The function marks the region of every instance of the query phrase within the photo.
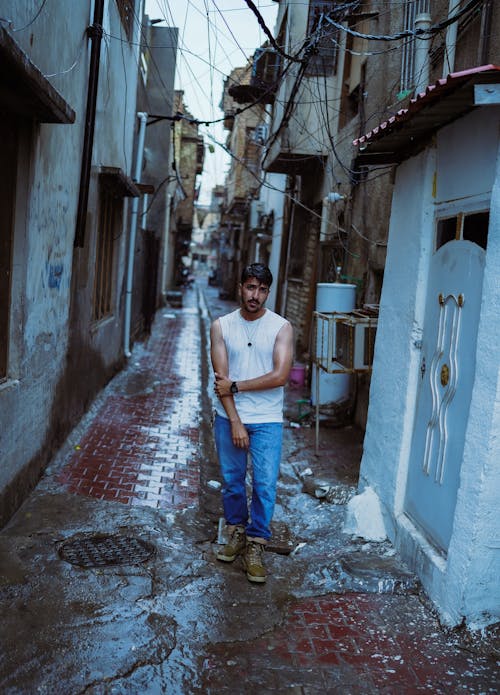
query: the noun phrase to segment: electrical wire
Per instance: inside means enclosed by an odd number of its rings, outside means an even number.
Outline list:
[[[303,76],[297,82],[297,78],[292,86],[291,98],[285,102],[281,102],[284,117],[277,130],[271,137],[277,138],[282,127],[292,119],[296,120],[295,110],[297,97],[300,87],[304,87]],[[348,33],[363,39],[396,40],[405,36],[409,38],[415,35],[414,32],[402,32],[398,34],[377,36],[356,31],[350,27],[340,24],[337,28],[342,31],[349,29]],[[217,119],[212,119],[208,121],[183,114],[172,116],[172,120],[183,119],[194,124],[201,126],[210,126],[224,121],[229,116],[226,114],[223,118]],[[331,133],[329,133],[329,138],[332,144],[332,150],[335,157],[342,169],[346,174],[351,175],[360,172],[355,172],[345,163],[340,161],[339,154],[336,150],[339,145],[338,137],[334,140]],[[311,101],[311,108],[315,108],[319,113],[326,105],[321,98],[316,99],[311,91],[312,96]],[[448,19],[449,23],[453,21],[457,21],[464,13],[478,4],[479,0],[472,0],[461,13],[454,16]],[[235,117],[248,109],[254,108],[262,100],[258,100],[240,109],[236,109],[234,115],[229,117]],[[209,52],[209,56],[208,63],[212,82],[214,71],[217,70],[214,58]],[[293,57],[297,60],[291,61],[288,53],[284,56],[289,60],[288,68],[292,62],[301,63],[304,61],[304,57],[301,53],[302,49]],[[400,47],[391,47],[384,50],[378,51],[368,51],[360,53],[363,55],[373,55],[396,50]],[[434,30],[436,35],[441,35],[443,28],[447,24],[443,22],[432,26],[429,31]],[[337,6],[335,16],[337,17],[340,10],[346,11],[359,3],[347,3],[342,6]],[[313,140],[319,141],[318,130],[315,132],[306,135]],[[385,12],[391,12],[390,8],[399,3],[386,3],[388,8]],[[213,86],[211,82],[211,96],[210,103],[213,104]],[[187,48],[181,48],[180,53],[190,53]],[[367,122],[368,122],[377,115],[375,113],[368,117]],[[329,21],[330,17],[325,19],[335,26],[335,20]],[[269,152],[272,142],[268,142],[268,152]],[[350,52],[354,55],[360,54],[352,50]],[[221,14],[220,10],[214,2],[217,11]],[[305,102],[301,99],[300,103],[302,107]],[[208,9],[205,2],[206,13],[208,16]],[[327,119],[328,126],[331,131],[329,119]],[[284,78],[282,74],[280,81],[281,84]],[[306,84],[309,88],[308,84],[311,80],[307,80]],[[245,3],[252,9],[249,2]],[[377,177],[384,174],[376,173]],[[348,53],[350,48],[344,48]],[[283,55],[284,51],[278,51]],[[218,29],[215,29],[217,35]]]
[[[33,18],[24,26],[17,29],[12,29],[13,34],[14,33],[25,30],[27,28],[33,24],[38,18],[44,8],[45,4],[46,4],[47,0],[43,0],[41,5],[39,9]]]
[[[266,179],[259,176],[247,166],[246,162],[239,157],[226,146],[225,144],[218,141],[208,133],[207,135],[215,144],[221,148],[235,161],[246,169],[250,174],[261,186],[281,193],[288,199],[296,205],[314,217],[321,221],[322,215],[318,213],[304,203],[298,198],[287,191],[275,186],[266,180]],[[352,253],[345,245],[339,232],[338,239],[344,250],[348,254],[357,257],[357,254]]]
[[[213,117],[213,107],[214,99],[213,82],[214,82],[213,78],[214,76],[213,65],[215,61],[215,56],[212,58],[211,36],[210,31],[210,24],[208,12],[208,4],[207,0],[204,0],[206,10],[207,22],[207,31],[208,53],[208,58],[210,65],[210,98],[211,114]]]
[[[203,62],[206,62],[210,70],[217,70],[221,75],[225,76],[225,73],[220,70],[212,63],[202,58],[199,54],[182,47],[179,47],[179,53],[187,53],[196,57]],[[204,124],[208,126],[208,125],[220,123],[226,120],[228,116],[227,115],[217,119],[210,120],[194,118],[195,117],[187,118],[184,119],[200,125]],[[253,102],[244,107],[235,110],[235,115],[237,115],[257,104],[261,103],[268,93],[274,91],[274,87],[272,84],[269,89]],[[125,41],[131,45],[136,45],[143,48],[149,48],[148,42],[142,39],[140,43],[128,41],[120,36],[118,36],[107,32],[107,37],[121,41]],[[200,80],[194,74],[190,68],[189,68],[193,76],[193,80],[199,85]],[[290,66],[285,66],[282,75],[286,74]],[[204,96],[210,101],[208,95],[204,92]]]
[[[338,29],[347,33],[353,36],[369,40],[382,41],[393,41],[411,37],[420,38],[427,38],[441,31],[457,21],[463,16],[474,9],[478,4],[482,4],[483,0],[469,0],[465,7],[451,17],[426,29],[421,28],[410,30],[410,29],[390,35],[384,35],[366,34],[358,32],[345,25],[333,20],[329,15],[325,15],[326,21]]]
[[[267,26],[260,12],[252,0],[245,0],[246,4],[250,8],[257,18],[259,24],[268,38],[270,42],[273,47],[281,56],[293,62],[302,62],[302,60],[297,56],[292,55],[285,52],[283,50],[277,43],[272,33]]]
[[[57,72],[48,74],[44,74],[44,78],[51,78],[56,77],[70,73],[79,63],[81,59],[84,48],[86,45],[87,34],[84,30],[81,41],[79,50],[76,58],[70,67]]]

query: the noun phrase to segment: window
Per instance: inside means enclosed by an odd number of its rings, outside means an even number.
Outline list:
[[[134,13],[134,4],[135,0],[116,0],[121,20],[126,32],[127,37],[130,42],[133,35]]]
[[[415,83],[415,38],[411,36],[404,39],[402,45],[402,57],[400,83],[398,98],[404,98],[414,91]],[[415,20],[419,15],[426,14],[430,14],[430,0],[406,0],[404,6],[403,31],[413,31],[415,28]]]
[[[310,59],[305,72],[305,76],[321,76],[334,74],[336,71],[338,48],[338,29],[326,21],[322,17],[322,15],[327,15],[334,9],[335,3],[331,1],[315,0],[310,0],[307,33],[309,38],[318,28],[321,24],[319,41],[316,45],[316,51]]]
[[[2,184],[0,188],[0,381],[6,379],[8,372],[8,352],[10,336],[9,326],[10,318],[12,259],[14,210],[15,194],[15,184],[17,176],[18,131],[13,121],[0,117],[0,129],[3,135],[3,143],[0,149],[0,171],[2,171]]]
[[[293,278],[301,278],[303,274],[307,253],[306,248],[307,236],[303,231],[308,229],[308,213],[302,206],[295,206],[293,214],[293,224],[290,230],[291,236],[289,262],[288,277]]]
[[[344,67],[344,75],[339,123],[339,129],[341,129],[361,111],[364,99],[364,95],[366,79],[366,61],[363,56],[353,55],[348,50],[346,53]],[[356,44],[352,37],[348,37],[347,46],[361,45],[361,43]],[[360,54],[363,49],[358,51]]]
[[[414,45],[415,39],[412,37],[406,37],[402,43],[402,55],[401,70],[399,90],[399,96],[402,98],[413,90],[414,78]],[[407,0],[404,7],[404,17],[402,31],[414,30],[415,8],[415,0]]]
[[[122,218],[123,198],[115,196],[105,185],[101,184],[99,220],[97,235],[96,256],[93,305],[93,321],[99,321],[113,314],[112,294],[114,281],[114,252],[115,240],[119,234]]]
[[[479,245],[485,250],[487,247],[487,241],[489,221],[489,212],[480,212],[474,214],[466,215],[463,219],[462,236],[463,240],[470,241]]]
[[[256,175],[258,175],[260,168],[261,147],[256,142],[254,134],[254,127],[246,127],[245,136],[245,147],[243,160],[245,166],[248,171]],[[255,187],[252,181],[252,186]]]
[[[448,242],[456,239],[458,217],[454,217],[446,218],[438,220],[436,236],[436,250]]]
[[[436,251],[450,241],[459,240],[469,241],[478,245],[482,248],[486,250],[487,246],[487,242],[489,219],[489,211],[482,211],[468,214],[461,213],[455,216],[440,219],[437,221],[436,236]]]

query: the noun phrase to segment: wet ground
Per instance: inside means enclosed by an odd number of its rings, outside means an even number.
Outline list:
[[[0,693],[111,693],[353,693],[497,693],[500,689],[496,632],[483,636],[442,628],[414,576],[400,564],[389,543],[366,543],[341,533],[346,502],[355,491],[363,438],[356,428],[323,422],[316,455],[314,430],[304,412],[308,392],[287,388],[287,423],[273,541],[266,553],[268,583],[256,586],[247,582],[239,559],[228,565],[214,559],[218,541],[222,541],[219,476],[211,438],[210,370],[206,351],[209,320],[235,306],[218,298],[217,289],[202,285],[183,291],[183,306],[158,311],[150,340],[135,347],[128,367],[109,384],[51,464],[35,491],[0,534]]]

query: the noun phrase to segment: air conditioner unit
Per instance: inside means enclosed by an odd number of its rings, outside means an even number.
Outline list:
[[[268,126],[264,124],[256,126],[253,132],[253,141],[259,144],[264,145],[267,139],[268,130]]]
[[[335,347],[336,361],[347,369],[358,371],[369,370],[373,362],[373,357],[377,323],[376,317],[366,315],[362,310],[340,316],[336,322],[336,342]]]
[[[258,83],[257,86],[274,84],[278,79],[281,57],[279,53],[274,49],[266,47],[257,48],[254,54],[251,77],[252,82]]]
[[[258,200],[251,200],[250,204],[249,225],[250,229],[256,229],[260,227],[261,217],[264,207],[262,201]]]

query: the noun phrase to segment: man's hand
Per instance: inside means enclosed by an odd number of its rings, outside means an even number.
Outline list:
[[[216,394],[219,398],[227,397],[232,395],[230,389],[232,382],[229,378],[221,375],[216,372],[215,373],[214,390]]]
[[[232,441],[234,446],[247,450],[249,447],[249,436],[247,431],[245,427],[239,418],[235,421],[231,421],[231,431]]]

